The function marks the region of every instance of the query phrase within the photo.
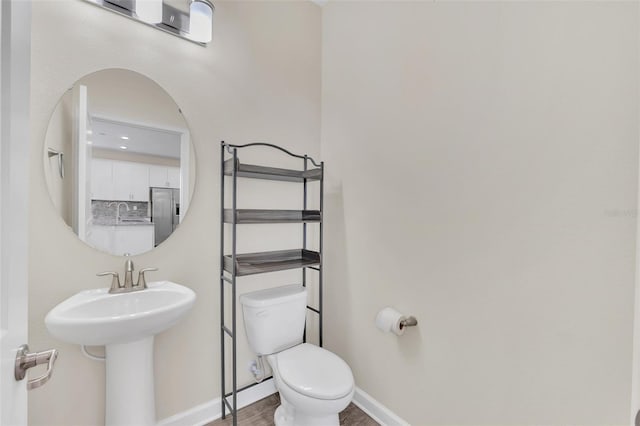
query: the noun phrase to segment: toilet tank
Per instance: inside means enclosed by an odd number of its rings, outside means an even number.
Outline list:
[[[306,288],[301,285],[295,284],[243,294],[239,297],[242,305],[245,328],[249,344],[253,351],[260,356],[279,352],[302,342],[306,316],[307,294]]]

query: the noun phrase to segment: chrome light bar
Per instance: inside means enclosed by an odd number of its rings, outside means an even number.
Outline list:
[[[83,0],[89,3],[141,23],[155,28],[199,45],[205,47],[211,39],[211,35],[204,36],[207,39],[201,39],[190,33],[190,27],[191,17],[189,13],[178,9],[163,2],[162,7],[162,21],[157,23],[151,23],[143,20],[135,13],[136,0]],[[208,0],[191,0],[191,3],[201,3],[211,8],[211,16],[215,9],[212,3]]]

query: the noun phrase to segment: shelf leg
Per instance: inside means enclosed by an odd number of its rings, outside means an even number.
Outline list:
[[[221,149],[220,158],[221,162],[220,169],[220,182],[221,188],[220,192],[221,196],[220,201],[220,281],[220,325],[221,369],[221,407],[222,419],[225,419],[226,415],[226,407],[224,402],[225,388],[225,339],[223,327],[224,327],[224,286],[225,284],[222,278],[224,271],[224,188],[225,184],[224,169],[224,152],[225,146],[224,141],[221,144]]]

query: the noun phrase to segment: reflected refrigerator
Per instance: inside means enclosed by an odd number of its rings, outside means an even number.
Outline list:
[[[169,237],[179,224],[180,216],[180,190],[173,188],[160,188],[150,187],[151,213],[151,219],[154,225],[154,246],[161,244],[165,239]]]

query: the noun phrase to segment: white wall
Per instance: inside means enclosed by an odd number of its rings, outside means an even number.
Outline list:
[[[33,2],[32,69],[32,140],[31,145],[29,294],[30,346],[34,349],[57,348],[61,351],[53,378],[46,386],[29,394],[29,425],[95,425],[104,422],[104,365],[84,358],[77,347],[50,338],[44,326],[44,316],[54,305],[80,290],[109,285],[94,275],[102,270],[122,270],[123,259],[98,252],[81,243],[56,213],[48,196],[43,173],[42,152],[49,118],[62,94],[80,78],[101,68],[127,68],[149,76],[174,97],[188,123],[197,161],[197,183],[190,209],[179,230],[159,248],[133,259],[137,267],[156,266],[161,269],[150,278],[172,280],[193,288],[198,298],[193,311],[183,322],[155,339],[157,418],[163,418],[219,396],[218,266],[219,254],[219,142],[244,143],[259,140],[277,143],[297,152],[318,155],[320,126],[320,8],[308,2],[216,2],[214,40],[206,49],[79,1]],[[240,341],[241,369],[250,355],[245,343]],[[284,235],[277,243],[286,244],[298,234]],[[247,289],[265,285],[265,281],[246,282]],[[270,280],[293,279],[285,274]],[[248,380],[243,370],[241,380]]]
[[[630,402],[638,145],[638,3],[629,2],[330,2],[323,8],[322,155],[327,164],[326,229],[327,346],[345,358],[354,370],[357,384],[412,424],[546,424],[628,424]],[[399,338],[376,331],[373,321],[376,311],[387,305],[417,316],[420,325]]]

